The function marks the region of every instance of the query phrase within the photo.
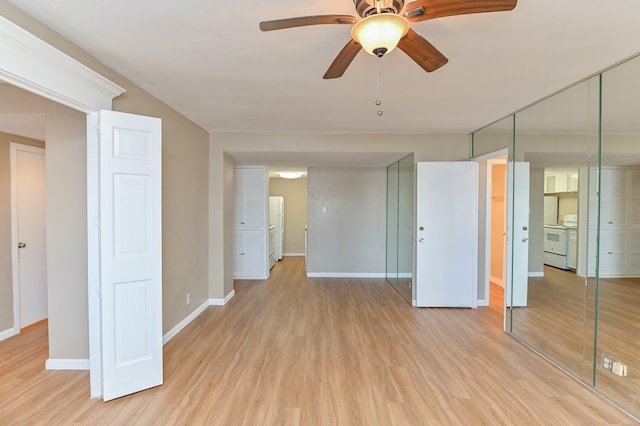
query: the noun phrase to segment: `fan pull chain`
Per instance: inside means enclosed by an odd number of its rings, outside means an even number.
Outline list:
[[[381,87],[381,57],[378,57],[377,69],[377,96],[375,101],[375,105],[378,106],[377,116],[382,116],[383,114],[381,96],[380,94],[381,90],[380,85]]]

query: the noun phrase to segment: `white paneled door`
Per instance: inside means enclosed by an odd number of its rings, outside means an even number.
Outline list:
[[[45,167],[45,149],[19,144],[11,143],[11,152],[12,212],[14,267],[14,320],[17,333],[22,328],[48,317],[46,260]]]
[[[475,308],[477,304],[477,230],[478,214],[477,203],[478,181],[477,162],[418,162],[417,167],[417,202],[416,291],[416,305],[420,307],[464,307]]]
[[[107,111],[100,111],[99,116],[99,161],[100,267],[103,397],[105,401],[162,384],[163,380],[162,327],[162,245],[161,222],[161,119]]]

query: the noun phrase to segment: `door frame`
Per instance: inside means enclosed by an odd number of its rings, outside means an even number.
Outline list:
[[[10,142],[10,171],[11,193],[10,197],[11,209],[11,241],[12,247],[11,251],[12,259],[12,281],[13,297],[14,335],[20,334],[21,329],[20,288],[19,270],[18,231],[18,214],[17,203],[18,199],[17,186],[17,150],[45,155],[46,156],[44,148],[14,142]]]
[[[125,89],[68,55],[42,40],[0,14],[0,50],[4,53],[0,59],[0,79],[22,89],[84,113],[89,114],[102,110],[112,110],[112,99],[124,93]],[[96,215],[90,200],[93,195],[98,189],[97,182],[88,174],[87,181],[88,204],[87,208],[88,244],[88,291],[89,333],[90,349],[89,354],[90,370],[96,368],[93,359],[95,355],[91,342],[100,339],[99,304],[99,293],[96,295],[96,287],[99,291],[99,283],[96,279],[100,264],[99,251],[92,236],[95,232]],[[96,397],[101,395],[101,387],[91,382],[91,396]],[[91,163],[91,153],[88,153],[87,170],[96,166]],[[79,369],[78,365],[73,364],[70,369]],[[91,138],[88,129],[87,139]]]

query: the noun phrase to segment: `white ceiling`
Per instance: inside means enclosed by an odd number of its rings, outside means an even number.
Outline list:
[[[382,59],[381,87],[384,115],[378,118],[375,107],[377,59],[361,51],[342,78],[324,81],[321,76],[350,37],[350,25],[311,26],[264,33],[257,28],[260,21],[287,17],[322,14],[356,14],[352,0],[298,1],[294,0],[244,1],[195,0],[185,1],[165,0],[8,0],[179,111],[211,132],[305,132],[468,133],[611,65],[640,52],[640,2],[636,0],[520,0],[514,11],[451,17],[411,24],[449,58],[449,63],[433,73],[425,73],[398,49]]]

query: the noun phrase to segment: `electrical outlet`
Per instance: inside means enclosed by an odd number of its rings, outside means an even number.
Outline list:
[[[186,305],[190,305],[190,293],[187,293],[186,296]]]
[[[602,361],[601,366],[606,370],[611,373],[612,371],[614,362],[613,357],[603,352],[602,355]]]
[[[627,376],[627,367],[626,365],[621,363],[622,362],[613,362],[612,371],[613,373],[618,375],[621,376]]]

